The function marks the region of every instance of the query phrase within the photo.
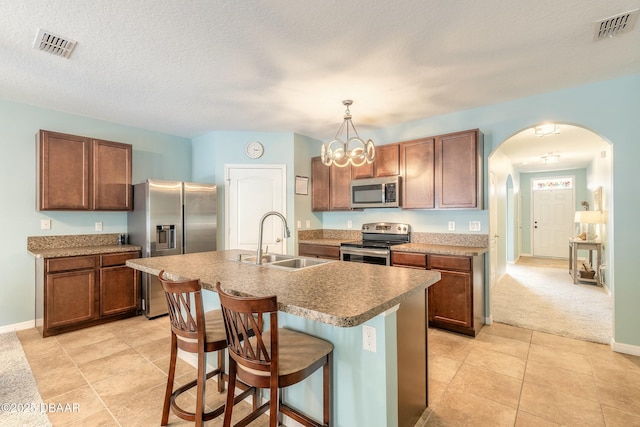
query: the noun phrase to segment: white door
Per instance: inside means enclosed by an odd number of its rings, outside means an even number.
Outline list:
[[[574,211],[573,189],[555,189],[547,190],[533,191],[533,256],[568,258],[568,238],[572,235]]]
[[[286,217],[286,165],[262,165],[258,166],[244,165],[225,165],[226,189],[225,195],[226,229],[226,249],[237,249],[256,250],[258,245],[258,235],[260,218],[268,211],[278,211]],[[286,246],[284,242],[283,225],[281,219],[275,216],[271,216],[265,219],[262,242],[264,251],[267,245],[269,253],[286,253]]]

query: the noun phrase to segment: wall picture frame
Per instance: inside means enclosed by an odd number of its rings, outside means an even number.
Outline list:
[[[301,176],[296,176],[295,179],[295,194],[298,195],[308,195],[308,189],[309,177]]]

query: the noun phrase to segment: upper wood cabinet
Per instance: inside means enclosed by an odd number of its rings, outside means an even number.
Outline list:
[[[435,199],[434,195],[435,181],[435,142],[434,138],[423,138],[415,140],[403,142],[400,146],[400,157],[403,173],[403,180],[401,184],[402,194],[402,207],[406,209],[426,209],[435,207]]]
[[[436,154],[435,159],[436,181],[436,208],[482,208],[482,202],[482,162],[483,146],[482,135],[477,129],[469,131],[450,134],[436,137],[435,144]]]
[[[329,191],[329,181],[330,179],[329,168],[323,164],[320,157],[313,157],[311,163],[311,189],[312,211],[328,211],[330,206],[329,201],[330,194]]]
[[[313,157],[311,166],[312,208],[313,211],[346,210],[350,210],[350,192],[351,168],[347,167],[327,166],[323,164],[320,157]]]
[[[89,139],[83,137],[50,132],[40,130],[37,146],[38,154],[38,173],[39,177],[38,196],[38,210],[91,210],[89,179],[90,181],[91,153],[91,144]]]
[[[42,130],[37,135],[38,210],[111,210],[118,211],[131,209],[132,160],[132,145],[100,140]]]
[[[402,177],[403,209],[444,209],[455,208],[478,209],[482,208],[482,165],[483,143],[482,135],[478,129],[403,142],[400,146]]]
[[[132,145],[98,140],[93,140],[93,197],[95,210],[131,210],[132,174]]]
[[[395,176],[400,174],[400,168],[399,161],[400,157],[399,152],[399,144],[393,144],[383,145],[376,147],[376,157],[373,162],[374,168],[374,177]]]
[[[370,164],[365,164],[361,166],[352,166],[351,171],[352,179],[379,177],[390,176],[395,176],[400,174],[400,145],[397,143],[391,144],[377,146],[374,162]]]

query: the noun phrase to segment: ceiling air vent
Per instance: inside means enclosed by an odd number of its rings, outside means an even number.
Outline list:
[[[614,16],[595,22],[594,27],[594,41],[611,38],[619,34],[631,31],[634,27],[637,20],[640,9],[636,9],[631,11]]]
[[[34,48],[43,51],[47,52],[53,55],[60,56],[67,58],[70,56],[77,43],[77,42],[64,37],[59,36],[45,30],[39,29],[34,42]]]

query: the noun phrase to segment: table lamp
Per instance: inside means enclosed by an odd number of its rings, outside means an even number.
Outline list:
[[[598,211],[585,211],[576,211],[574,221],[581,225],[581,232],[582,230],[582,224],[587,224],[587,229],[586,233],[581,233],[578,237],[584,240],[593,240],[597,238],[597,234],[593,233],[593,228],[592,228],[594,224],[603,224],[603,216],[602,212]]]

